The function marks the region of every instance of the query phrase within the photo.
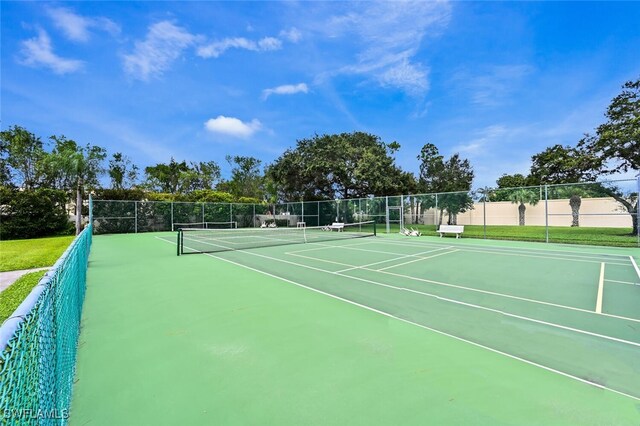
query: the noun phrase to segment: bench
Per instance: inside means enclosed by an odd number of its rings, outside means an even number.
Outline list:
[[[464,226],[462,225],[440,225],[439,229],[437,231],[440,235],[440,237],[443,237],[443,234],[448,233],[454,233],[456,234],[456,238],[459,238],[461,234],[462,234],[464,230]]]
[[[345,225],[344,223],[334,222],[329,227],[330,230],[335,230],[339,232],[343,231]]]

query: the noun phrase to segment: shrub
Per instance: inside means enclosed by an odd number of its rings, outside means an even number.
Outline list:
[[[67,195],[64,191],[49,189],[24,190],[24,191],[4,187],[0,187],[0,239],[20,239],[69,234],[73,233],[74,226],[69,220],[65,207]]]

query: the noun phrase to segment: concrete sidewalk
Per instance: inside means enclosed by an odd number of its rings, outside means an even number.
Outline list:
[[[42,267],[40,268],[36,268],[24,270],[9,271],[5,272],[0,272],[0,292],[4,291],[8,287],[12,284],[19,278],[27,273],[39,271],[46,270],[50,269],[52,267]]]

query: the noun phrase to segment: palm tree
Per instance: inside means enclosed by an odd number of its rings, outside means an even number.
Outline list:
[[[509,196],[510,201],[515,204],[519,204],[518,208],[519,214],[519,225],[524,227],[525,223],[525,214],[526,208],[525,204],[529,204],[533,206],[537,204],[539,200],[539,193],[535,190],[527,188],[516,188],[518,189],[511,190]]]

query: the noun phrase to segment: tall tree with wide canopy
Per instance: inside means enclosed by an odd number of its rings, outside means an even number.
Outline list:
[[[468,159],[462,159],[458,153],[454,154],[446,161],[434,144],[428,143],[422,147],[418,160],[420,159],[418,187],[422,192],[431,193],[443,193],[438,195],[438,208],[440,212],[439,224],[442,220],[445,209],[448,214],[448,224],[455,224],[457,220],[457,215],[473,208],[473,200],[469,192],[473,181],[474,175],[473,169]],[[430,208],[435,206],[435,198],[425,199],[421,208]]]
[[[42,176],[41,163],[46,153],[43,147],[42,141],[32,133],[19,126],[14,126],[6,130],[0,132],[0,146],[2,154],[1,170],[4,181],[9,181],[12,176],[11,170],[13,170],[19,179],[16,186],[26,189],[33,189],[41,184],[40,180]]]
[[[267,175],[276,183],[282,199],[325,199],[366,197],[373,195],[382,196],[409,192],[413,183],[411,178],[396,165],[392,155],[401,147],[395,142],[386,144],[377,136],[362,132],[352,132],[339,134],[316,136],[311,138],[299,140],[295,148],[289,149],[267,168]]]
[[[528,180],[532,183],[540,185],[545,184],[569,184],[586,181],[590,182],[595,181],[598,175],[597,170],[602,166],[602,158],[580,147],[563,146],[558,144],[532,156],[532,163],[531,170]],[[590,195],[597,195],[594,191],[595,186],[575,185],[566,185],[561,187],[554,188],[554,192],[559,196],[569,198],[569,204],[572,210],[572,227],[579,227],[579,210],[581,205],[582,197]]]
[[[627,172],[629,170],[640,171],[640,78],[634,81],[627,81],[622,88],[622,92],[612,100],[605,114],[607,121],[599,126],[596,130],[596,137],[587,137],[580,142],[579,146],[584,146],[589,152],[605,160],[600,172],[607,173]]]

